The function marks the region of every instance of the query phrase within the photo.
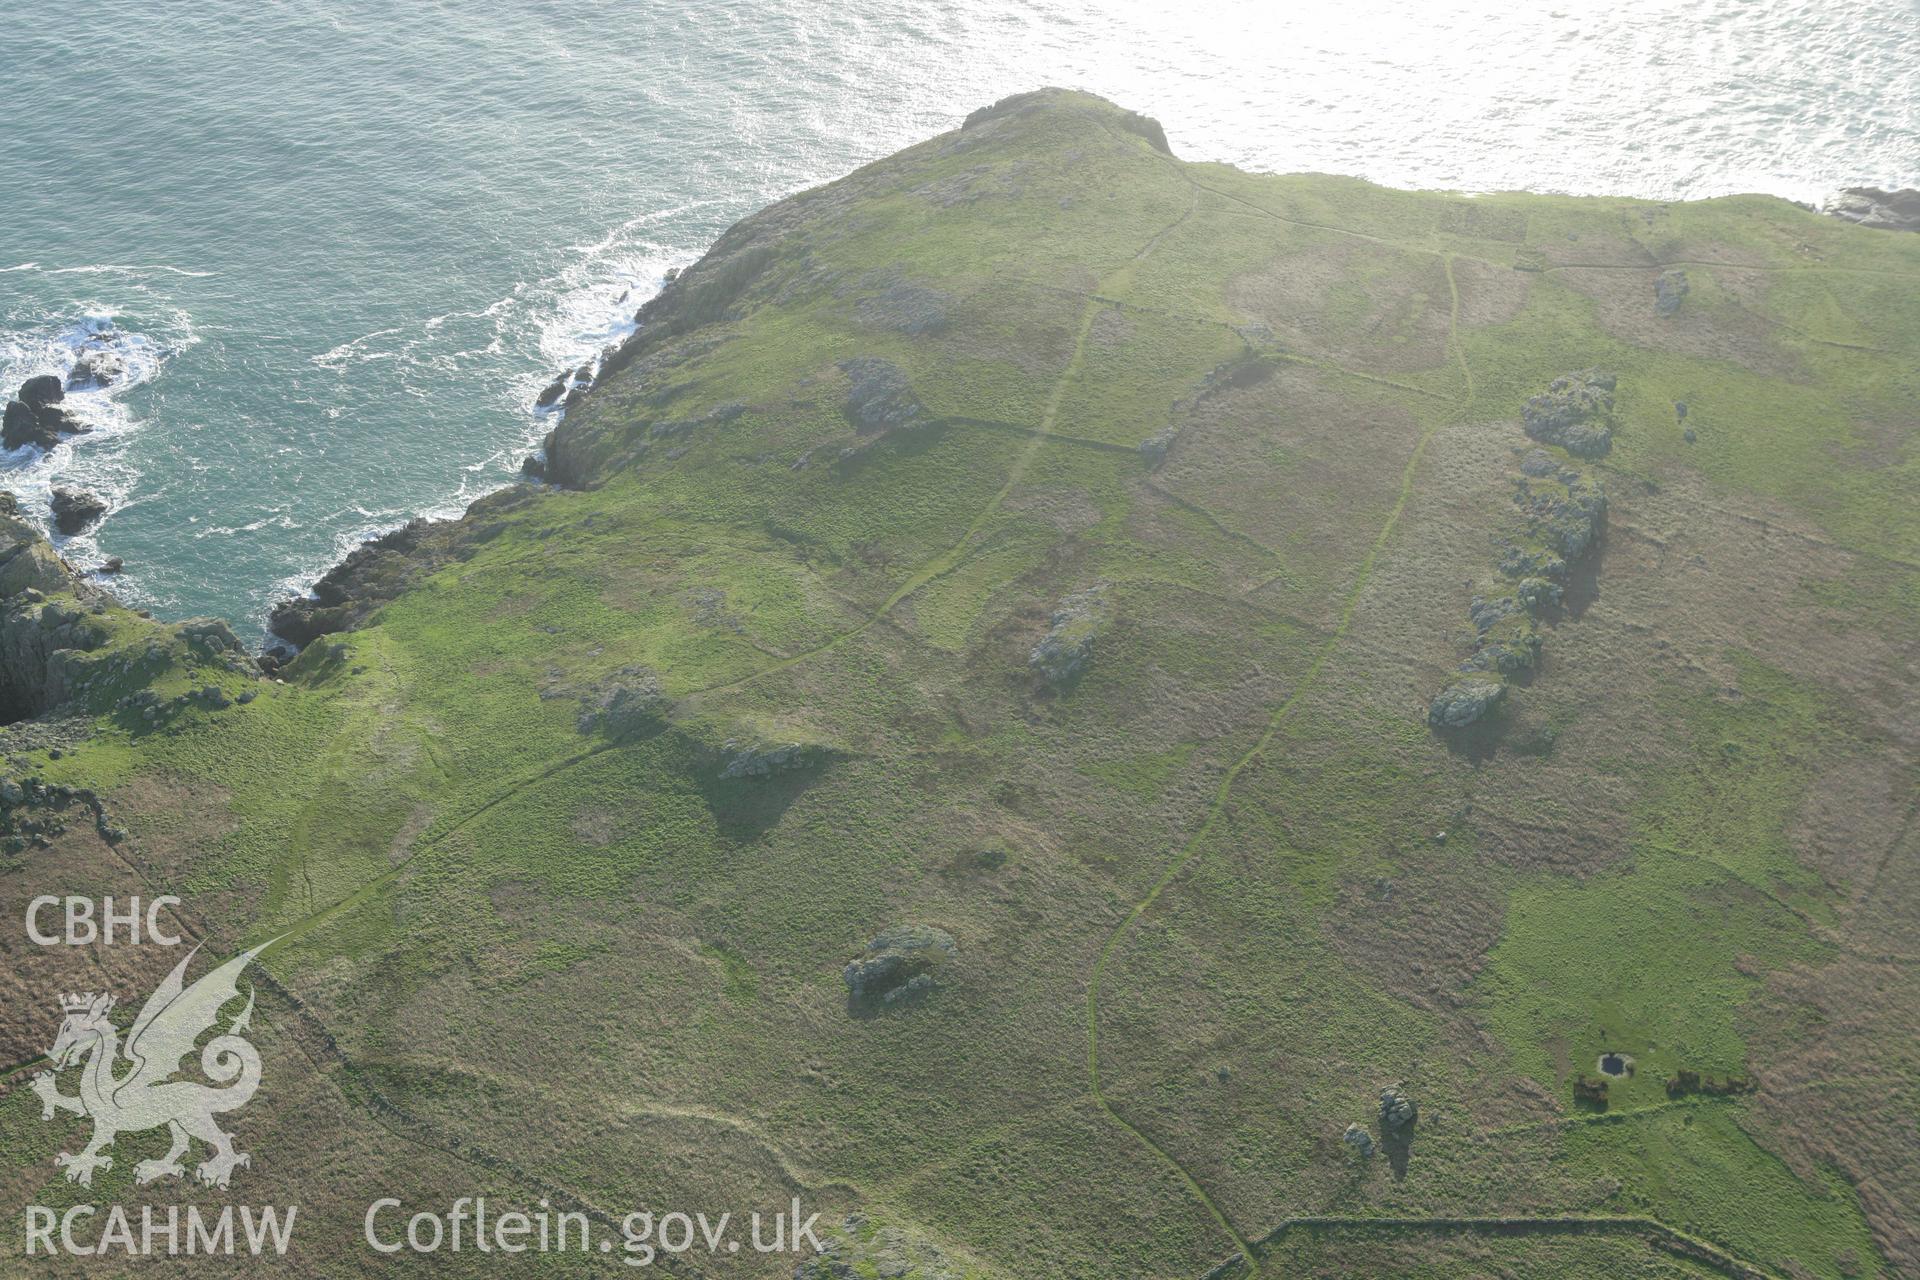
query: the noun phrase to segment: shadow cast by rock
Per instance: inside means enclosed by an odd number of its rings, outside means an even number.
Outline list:
[[[924,1004],[933,991],[933,983],[922,984],[898,990],[885,996],[847,994],[845,1005],[848,1016],[858,1021],[867,1021],[885,1016],[904,1015]]]
[[[1502,712],[1497,712],[1489,717],[1464,727],[1431,726],[1431,731],[1443,744],[1449,753],[1478,765],[1493,759],[1500,749],[1509,726],[1510,717]]]
[[[828,762],[822,759],[801,767],[788,769],[765,777],[733,778],[707,777],[701,782],[700,791],[722,835],[731,840],[743,842],[757,839],[778,824],[786,811],[820,776]]]
[[[1380,1149],[1385,1156],[1396,1182],[1404,1180],[1408,1171],[1416,1125],[1410,1124],[1400,1129],[1384,1133],[1379,1143]]]
[[[1603,525],[1588,553],[1569,563],[1562,602],[1545,621],[1558,621],[1560,617],[1578,622],[1600,597],[1600,576],[1608,548],[1608,542]]]

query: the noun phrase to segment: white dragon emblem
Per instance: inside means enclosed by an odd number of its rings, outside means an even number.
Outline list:
[[[209,1158],[195,1169],[199,1182],[212,1187],[227,1188],[233,1169],[250,1164],[250,1156],[234,1149],[233,1135],[221,1130],[214,1117],[243,1107],[253,1097],[262,1076],[258,1050],[240,1034],[247,1029],[254,1006],[251,988],[244,1009],[200,1050],[200,1067],[216,1087],[176,1076],[203,1033],[214,1026],[223,1007],[238,996],[237,978],[271,941],[235,957],[186,987],[183,976],[198,947],[178,964],[150,996],[128,1030],[124,1057],[131,1067],[116,1075],[122,1056],[119,1034],[107,1017],[115,999],[110,993],[65,995],[60,999],[65,1018],[48,1056],[54,1067],[37,1075],[30,1084],[41,1100],[43,1120],[65,1110],[94,1120],[93,1138],[79,1155],[62,1152],[54,1159],[68,1180],[90,1186],[95,1171],[112,1169],[112,1158],[105,1153],[118,1135],[167,1126],[173,1143],[165,1158],[142,1160],[134,1167],[137,1184],[185,1175],[182,1159],[194,1137],[212,1148]],[[57,1073],[83,1061],[77,1098],[58,1092]]]

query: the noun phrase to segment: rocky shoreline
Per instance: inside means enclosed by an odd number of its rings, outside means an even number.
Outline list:
[[[42,534],[21,515],[14,494],[0,490],[0,726],[69,712],[81,716],[112,714],[127,717],[131,727],[159,725],[184,703],[220,708],[252,697],[248,689],[231,696],[214,682],[234,674],[256,681],[264,675],[223,619],[204,617],[168,624],[129,609],[60,556]],[[191,692],[168,701],[150,689],[162,676],[191,667],[197,680]]]
[[[766,244],[784,229],[783,202],[746,218],[728,230],[700,260],[684,271],[668,271],[663,289],[634,312],[635,332],[602,350],[598,359],[560,372],[536,397],[534,409],[560,419],[546,434],[539,450],[522,461],[521,471],[526,480],[563,488],[585,487],[588,461],[565,430],[567,413],[579,407],[610,373],[669,348],[672,340],[726,313],[773,256]],[[355,549],[318,579],[307,595],[282,600],[269,614],[268,629],[272,642],[262,661],[273,670],[319,636],[351,629],[418,579],[444,565],[464,558],[500,529],[495,516],[529,500],[537,490],[523,482],[475,500],[459,518],[434,521],[416,519]],[[702,423],[656,425],[692,430]],[[717,421],[728,415],[718,410],[708,417]]]
[[[4,424],[0,426],[0,446],[9,452],[26,446],[49,451],[70,436],[84,434],[91,430],[64,406],[67,389],[98,389],[117,377],[121,367],[117,357],[104,346],[90,356],[85,351],[65,379],[51,373],[25,380],[4,408]],[[59,533],[70,536],[84,531],[108,514],[107,502],[87,490],[55,485],[51,493],[48,514],[51,524]],[[17,510],[17,500],[9,493],[8,499]]]
[[[1864,186],[1844,188],[1828,201],[1822,212],[1869,228],[1920,233],[1920,190],[1909,188],[1893,191]]]
[[[439,520],[416,519],[357,548],[317,580],[310,594],[285,600],[271,610],[268,632],[281,643],[262,655],[263,665],[277,670],[291,655],[322,636],[358,627],[372,612],[401,595],[415,582],[443,566],[466,558],[505,526],[498,516],[531,500],[537,491],[526,485],[512,485],[476,500],[458,518]]]

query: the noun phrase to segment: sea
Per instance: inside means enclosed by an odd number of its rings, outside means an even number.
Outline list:
[[[92,429],[55,447],[0,454],[0,482],[42,523],[53,486],[80,486],[107,500],[103,521],[56,544],[80,567],[122,558],[116,592],[164,618],[219,614],[257,638],[273,602],[299,591],[356,544],[415,516],[445,516],[507,482],[547,426],[533,401],[545,382],[627,333],[633,310],[739,217],[958,123],[970,109],[1043,84],[1084,88],[1162,120],[1176,153],[1261,170],[1339,172],[1407,188],[1611,193],[1672,200],[1756,191],[1817,203],[1842,185],[1920,186],[1920,5],[1911,0],[1612,0],[1602,3],[1380,0],[1135,3],[1076,0],[502,0],[8,0],[0,49],[0,391],[106,350],[120,367],[106,386],[72,392],[67,406]]]

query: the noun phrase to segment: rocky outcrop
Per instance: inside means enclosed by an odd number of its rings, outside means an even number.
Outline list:
[[[1379,1106],[1379,1121],[1383,1133],[1390,1134],[1401,1132],[1413,1125],[1417,1119],[1417,1107],[1413,1100],[1398,1089],[1391,1087],[1381,1090]]]
[[[584,699],[577,727],[583,733],[599,733],[616,740],[638,737],[665,725],[670,706],[657,673],[648,667],[624,667],[595,692]]]
[[[1547,477],[1520,477],[1515,481],[1514,504],[1524,517],[1532,542],[1549,548],[1565,562],[1577,561],[1597,542],[1604,528],[1607,505],[1605,492],[1598,479],[1584,468],[1566,467]]]
[[[822,763],[827,754],[824,749],[812,744],[793,742],[774,744],[755,744],[729,740],[721,747],[724,759],[719,775],[722,780],[765,778],[778,773],[804,769]]]
[[[858,956],[847,964],[842,972],[850,1000],[858,1004],[889,1004],[922,993],[933,986],[935,971],[957,951],[952,935],[931,926],[909,924],[889,928],[872,939]]]
[[[1178,427],[1169,427],[1142,441],[1138,447],[1139,452],[1150,468],[1158,469],[1165,460],[1178,437]]]
[[[396,598],[413,583],[449,563],[465,559],[507,527],[504,515],[533,498],[533,489],[517,485],[476,500],[457,520],[431,521],[417,519],[356,549],[315,583],[309,595],[280,602],[269,616],[269,632],[294,649],[303,648],[318,637],[356,627],[381,606]]]
[[[1145,139],[1153,149],[1170,157],[1172,153],[1163,126],[1158,120],[1138,112],[1127,110],[1118,122],[1122,129]]]
[[[1665,317],[1677,313],[1690,288],[1686,273],[1683,269],[1672,268],[1662,272],[1655,282],[1655,308],[1658,315]]]
[[[741,402],[727,402],[696,417],[637,422],[636,426],[644,433],[634,446],[630,459],[637,461],[664,445],[666,457],[676,457],[686,452],[687,444],[674,442],[704,429],[733,421],[746,412],[748,406]],[[568,437],[562,425],[547,433],[542,443],[542,452],[524,459],[521,471],[533,479],[575,488],[586,481],[585,470],[567,447]]]
[[[1438,728],[1451,729],[1464,728],[1481,720],[1501,702],[1506,695],[1507,687],[1503,680],[1477,676],[1454,682],[1441,690],[1430,703],[1428,715],[1429,723]]]
[[[61,378],[55,375],[48,374],[29,378],[20,387],[17,394],[19,400],[36,409],[58,403],[65,397]]]
[[[1461,730],[1481,721],[1503,702],[1508,680],[1533,669],[1544,644],[1538,627],[1542,614],[1563,604],[1569,567],[1590,553],[1603,534],[1607,510],[1606,492],[1590,464],[1573,455],[1604,452],[1610,448],[1614,377],[1591,370],[1554,379],[1547,392],[1528,399],[1522,413],[1528,435],[1550,446],[1527,449],[1520,457],[1512,479],[1513,527],[1501,538],[1495,568],[1500,586],[1473,596],[1467,612],[1474,629],[1473,652],[1458,667],[1462,677],[1445,686],[1428,704],[1427,723],[1439,730]]]
[[[1475,627],[1477,636],[1474,654],[1463,663],[1462,670],[1511,675],[1530,669],[1538,656],[1542,642],[1533,624],[1532,611],[1515,594],[1495,598],[1475,597],[1469,606],[1469,616]]]
[[[637,364],[659,358],[666,367],[679,363],[672,350],[697,329],[728,319],[779,255],[778,243],[803,220],[800,212],[811,201],[824,198],[818,193],[807,193],[761,211],[731,227],[700,260],[684,271],[667,271],[663,289],[634,312],[635,331],[624,341],[603,351],[596,382],[605,383],[610,375]],[[553,480],[576,485],[585,483],[585,476],[553,470]],[[583,394],[586,388],[576,385],[567,393],[569,407],[578,402],[575,392]],[[554,453],[552,442],[548,447],[550,460]]]
[[[891,361],[873,357],[858,357],[841,361],[838,366],[850,380],[844,411],[858,433],[868,435],[893,431],[912,426],[922,419],[924,410],[904,372]]]
[[[96,333],[84,343],[65,379],[65,389],[75,391],[100,390],[119,382],[127,375],[127,364],[118,345],[119,335],[117,331],[109,327]]]
[[[1101,583],[1085,590],[1065,597],[1055,606],[1050,616],[1050,629],[1029,654],[1029,666],[1047,684],[1056,688],[1068,686],[1081,676],[1093,659],[1096,641],[1110,622],[1111,611],[1107,598],[1107,584]]]
[[[1920,231],[1920,190],[1908,189],[1889,191],[1872,187],[1849,187],[1837,193],[1828,203],[1822,212],[1871,228],[1912,232]]]
[[[191,709],[218,710],[253,699],[252,687],[233,695],[209,680],[257,679],[260,673],[225,620],[200,617],[171,625],[149,620],[129,629],[132,615],[58,555],[43,535],[20,515],[14,495],[0,491],[0,725],[48,717],[44,733],[57,733],[62,717],[113,714],[132,730],[158,728]],[[165,698],[151,687],[185,674],[196,683],[190,690]]]
[[[1555,378],[1547,391],[1530,398],[1523,407],[1522,416],[1527,436],[1543,443],[1559,446],[1577,457],[1590,459],[1604,456],[1611,450],[1615,381],[1614,375],[1592,369]]]
[[[1349,1148],[1362,1158],[1369,1158],[1374,1154],[1375,1146],[1373,1139],[1368,1130],[1358,1123],[1350,1123],[1342,1135],[1343,1140]]]
[[[56,486],[51,492],[50,511],[55,528],[63,534],[72,535],[85,530],[105,515],[108,509],[106,503],[96,495],[84,490]]]
[[[1731,1096],[1752,1092],[1756,1086],[1751,1077],[1733,1072],[1719,1078],[1687,1068],[1679,1068],[1674,1076],[1668,1078],[1665,1083],[1666,1094],[1672,1099],[1695,1095],[1714,1096]]]
[[[120,380],[125,375],[125,366],[120,356],[108,348],[83,350],[68,374],[65,385],[67,390],[92,390],[103,389]]]
[[[101,390],[122,381],[128,374],[127,350],[123,343],[123,335],[109,322],[93,330],[78,350],[75,362],[66,375],[64,382],[65,389],[71,391]]]
[[[108,598],[67,565],[33,526],[19,516],[13,494],[0,492],[0,722],[8,723],[42,714],[66,700],[72,692],[70,677],[83,655],[105,643],[108,633],[92,610],[104,611]]]
[[[891,1280],[969,1280],[981,1273],[974,1267],[948,1257],[938,1246],[896,1228],[876,1223],[862,1213],[848,1214],[837,1231],[823,1232],[819,1253],[811,1252],[795,1268],[792,1280],[863,1280],[869,1276]]]
[[[599,360],[596,381],[542,443],[542,455],[526,466],[527,474],[564,487],[590,488],[649,457],[674,456],[681,444],[655,451],[644,437],[652,412],[699,386],[681,375],[691,362],[740,337],[735,321],[758,301],[807,296],[836,272],[826,265],[828,240],[841,235],[841,215],[875,199],[898,198],[899,168],[874,166],[787,198],[733,225],[697,263],[668,276],[661,290],[634,313],[635,331]],[[1076,117],[1116,133],[1137,135],[1156,148],[1165,147],[1165,134],[1155,122],[1084,95],[1045,89],[1006,100],[971,116],[966,127],[931,144],[939,153],[957,156],[1062,118]],[[948,323],[951,307],[939,292],[906,280],[892,266],[857,287],[875,295],[854,302],[857,323],[915,337],[936,333]],[[851,463],[868,455],[867,445],[904,425],[926,428],[939,420],[927,411],[896,419],[883,383],[878,395],[851,394],[848,409],[859,437],[844,449],[836,445],[840,463]],[[807,448],[794,468],[809,466],[816,450]]]
[[[999,120],[1016,119],[1057,105],[1059,90],[1042,89],[1012,95],[969,113],[962,125],[963,132]],[[1163,127],[1157,119],[1129,110],[1121,112],[1114,122],[1121,130],[1142,137],[1154,149],[1166,155],[1172,155]]]
[[[15,399],[7,403],[0,417],[0,446],[9,451],[29,445],[43,449],[52,449],[64,436],[86,432],[87,428],[60,405],[66,395],[61,379],[54,375],[41,375],[22,383]]]

